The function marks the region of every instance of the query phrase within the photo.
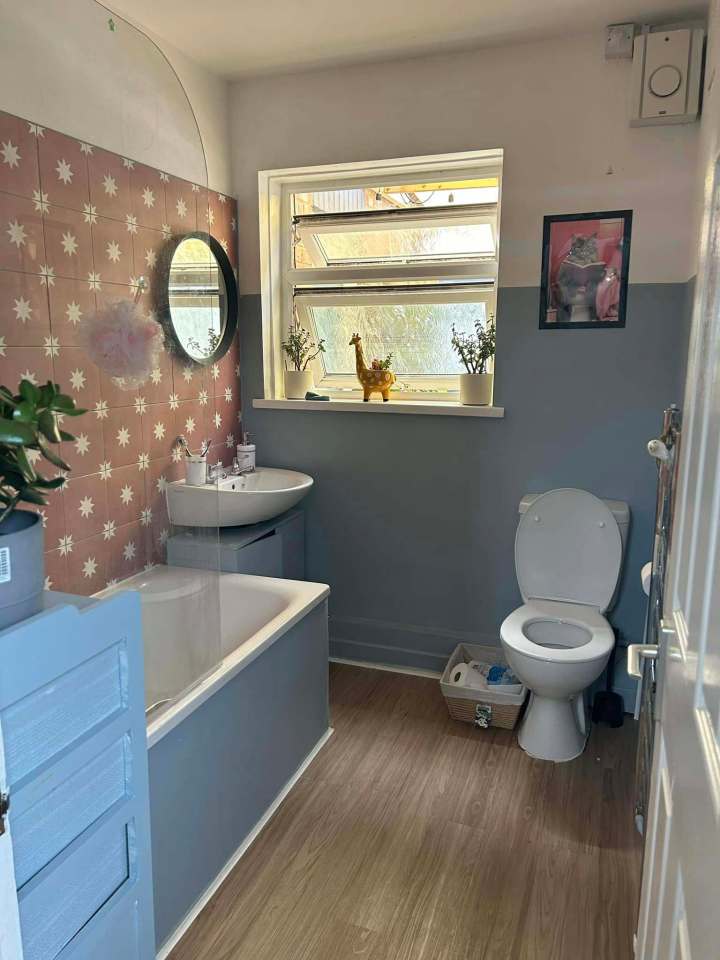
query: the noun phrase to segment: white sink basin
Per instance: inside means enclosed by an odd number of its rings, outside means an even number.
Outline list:
[[[277,516],[298,503],[309,491],[313,483],[313,478],[305,474],[290,470],[258,467],[255,472],[239,476],[229,475],[215,483],[198,486],[188,484],[183,480],[167,484],[166,491],[169,518],[172,524],[197,527],[236,526],[252,524]]]

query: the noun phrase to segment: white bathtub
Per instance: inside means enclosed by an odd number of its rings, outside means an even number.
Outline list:
[[[152,746],[291,628],[311,610],[323,602],[330,592],[327,585],[236,574],[218,573],[188,568],[159,565],[103,593],[107,595],[120,589],[136,589],[141,596],[145,660],[145,685],[148,714],[148,747]]]

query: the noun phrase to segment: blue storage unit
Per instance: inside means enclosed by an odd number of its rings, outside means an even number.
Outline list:
[[[46,611],[0,633],[4,661],[0,675],[0,716],[11,804],[10,815],[20,918],[25,960],[148,960],[155,957],[140,602],[137,593],[127,592],[99,602],[58,594],[46,594]]]

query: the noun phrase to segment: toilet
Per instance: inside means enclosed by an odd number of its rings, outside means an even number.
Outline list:
[[[515,541],[515,568],[523,603],[501,625],[501,642],[508,664],[531,692],[530,702],[518,734],[519,745],[532,757],[559,762],[570,760],[583,753],[588,731],[583,691],[603,672],[616,639],[604,614],[611,609],[616,597],[630,519],[629,505],[620,501],[602,500],[583,490],[566,488],[523,497],[519,509],[520,516]]]

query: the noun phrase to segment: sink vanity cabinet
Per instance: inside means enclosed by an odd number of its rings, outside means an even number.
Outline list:
[[[219,535],[196,528],[176,528],[176,532],[167,540],[167,563],[171,565],[296,580],[305,580],[304,512],[298,508],[267,521],[251,525],[220,528]]]

